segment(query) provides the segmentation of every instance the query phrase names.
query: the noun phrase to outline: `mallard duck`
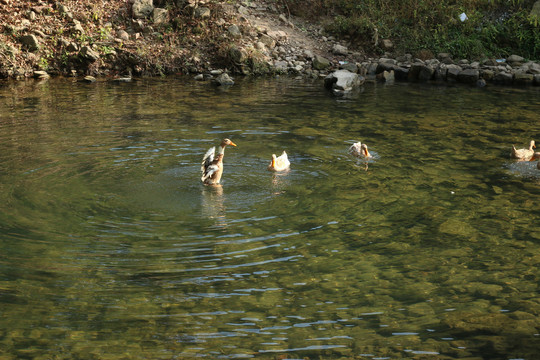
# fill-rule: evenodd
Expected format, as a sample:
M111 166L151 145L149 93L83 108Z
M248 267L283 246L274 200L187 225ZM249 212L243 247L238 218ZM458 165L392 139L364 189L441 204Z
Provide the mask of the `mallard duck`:
M534 140L531 140L530 145L528 149L516 149L514 145L512 145L511 158L522 160L531 160L534 156L535 154L533 148L536 148Z
M204 184L209 185L215 185L219 184L222 176L223 170L223 160L225 147L228 145L234 146L238 146L229 139L225 138L222 141L219 147L217 157L215 154L215 147L210 148L205 154L203 159L201 168L202 174L201 180Z
M358 143L355 143L349 147L349 153L354 156L358 157L367 158L371 158L371 154L369 153L367 145L360 142L356 142Z
M272 154L272 158L271 162L268 167L268 170L273 171L277 171L275 172L286 170L290 167L290 162L287 155L285 151L283 151L283 153L278 157L277 158L275 154Z

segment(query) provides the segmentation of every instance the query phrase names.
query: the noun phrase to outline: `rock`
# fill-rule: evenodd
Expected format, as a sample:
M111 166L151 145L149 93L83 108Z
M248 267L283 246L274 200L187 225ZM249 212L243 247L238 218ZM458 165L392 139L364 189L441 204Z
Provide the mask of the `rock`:
M399 81L407 81L408 79L409 68L400 67L396 67L394 70L394 78Z
M234 46L230 48L229 52L229 56L232 62L236 64L240 64L244 63L247 58L247 55L245 50Z
M342 64L340 65L340 69L348 70L349 71L353 73L357 73L358 71L358 67L356 64L347 62L347 63Z
M89 62L94 62L98 60L99 58L99 54L94 51L88 46L83 46L79 52L79 54L81 57Z
M384 61L387 59L381 59L381 60L377 65L375 72L377 74L381 73L385 71L393 71L396 66L395 67L394 62L390 61Z
M350 72L346 70L338 70L325 77L324 81L324 86L328 89L332 90L336 94L342 94L350 91L360 86L364 83L365 79L357 74Z
M520 56L516 55L511 55L506 59L508 63L519 63L524 61L524 58Z
M222 73L222 74L216 77L213 81L216 85L221 86L230 86L234 85L234 82L232 78L226 73Z
M194 79L195 80L199 81L203 81L204 80L204 76L203 74L199 74L195 76Z
M262 34L259 39L268 49L274 49L276 45L276 41L270 36L266 34Z
M487 81L492 81L494 77L495 74L494 71L487 69L483 69L485 70L481 70L481 78Z
M408 74L408 79L412 81L418 80L423 82L427 81L431 79L434 73L434 69L433 68L422 63L417 62L412 65L410 70Z
M539 0L534 3L531 11L530 14L531 17L535 17L540 18L540 0Z
M499 84L506 85L511 85L513 81L513 76L512 74L507 72L501 71L494 76L494 82Z
M333 54L338 55L346 55L348 54L348 50L347 47L344 46L339 44L334 44L333 48L332 49Z
M481 79L477 80L476 85L477 87L481 88L486 86L487 85L486 80L483 79L483 78L479 78Z
M19 41L23 46L24 47L28 49L28 51L33 52L37 51L40 49L40 45L38 40L36 36L34 35L24 35L19 38Z
M327 69L330 65L330 61L322 56L317 55L313 58L312 63L312 65L315 70L323 70Z
M154 24L163 24L168 22L168 10L161 8L154 8L153 10L153 14L152 16Z
M239 28L236 24L231 24L228 29L228 33L234 37L241 37L242 35L242 34Z
M387 51L392 50L394 46L391 40L387 39L383 39L380 45L382 49Z
M47 79L51 76L45 71L39 70L35 70L37 71L34 71L34 77L40 79Z
M447 81L457 81L458 74L463 70L459 65L451 64L449 65L447 65L447 69L446 76Z
M78 33L80 34L84 34L84 29L81 24L80 21L76 20L73 20L74 25L73 30Z
M389 71L384 71L376 75L376 79L379 81L384 82L389 82L394 81L395 77L394 72L393 70Z
M457 80L462 83L475 84L479 79L479 71L474 69L467 69L460 72L459 72L457 76Z
M287 61L286 61L280 60L282 61L276 61L274 64L275 69L280 72L287 72L288 68L288 64Z
M530 62L531 63L527 63L528 67L528 72L532 74L540 74L540 63Z
M154 8L153 4L153 0L135 0L132 6L132 10L133 18L138 19L142 19L147 17L152 13Z
M535 73L534 78L533 84L538 86L539 84L540 86L540 74L536 74ZM540 165L540 162L539 163Z
M194 13L194 17L197 18L201 19L210 17L211 13L210 9L207 7L199 7L195 9Z
M128 41L129 39L129 34L124 30L118 30L116 33L117 37L122 40L124 41Z
M534 81L534 76L533 74L521 73L515 73L514 76L514 83L517 85L522 85L520 86L528 85L532 85Z
M83 79L83 81L88 83L92 83L96 81L96 78L92 76L85 76Z

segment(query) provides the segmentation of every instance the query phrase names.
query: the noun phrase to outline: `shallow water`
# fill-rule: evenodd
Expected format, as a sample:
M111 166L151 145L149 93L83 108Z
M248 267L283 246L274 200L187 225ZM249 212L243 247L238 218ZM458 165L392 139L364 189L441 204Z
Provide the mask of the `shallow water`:
M318 81L282 79L240 80L230 90L182 79L151 79L128 84L97 83L89 85L60 80L37 83L2 83L0 91L0 359L167 359L202 358L517 359L535 359L540 351L540 300L538 296L540 253L540 175L535 162L516 162L509 160L510 144L525 148L531 138L539 140L539 89L478 88L405 84L383 85L366 84L360 94L348 99L333 99ZM227 148L222 187L205 187L199 182L202 154L227 136L239 146ZM292 170L277 175L266 170L272 153L280 154L285 149L289 155ZM367 143L376 158L366 163L348 157L347 149L355 140Z

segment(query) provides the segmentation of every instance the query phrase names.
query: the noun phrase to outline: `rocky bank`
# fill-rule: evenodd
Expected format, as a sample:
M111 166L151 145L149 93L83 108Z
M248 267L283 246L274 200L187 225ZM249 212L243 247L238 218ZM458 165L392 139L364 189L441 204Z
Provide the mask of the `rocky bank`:
M12 0L0 0L0 52L0 79L22 79L31 77L70 76L91 81L98 77L127 81L133 76L149 76L179 74L190 74L201 80L213 79L219 84L232 84L231 75L291 74L317 78L324 78L340 69L357 75L356 85L367 79L382 81L457 82L479 86L490 84L513 85L540 85L540 64L515 55L502 59L481 59L477 60L453 59L451 54L432 55L428 52L416 56L394 54L391 39L373 39L384 56L372 56L326 34L322 26L289 15L286 8L278 8L275 2L255 1L235 3L221 1L189 0L162 1L158 0L114 0L98 4L83 4L77 1L41 1L19 2Z

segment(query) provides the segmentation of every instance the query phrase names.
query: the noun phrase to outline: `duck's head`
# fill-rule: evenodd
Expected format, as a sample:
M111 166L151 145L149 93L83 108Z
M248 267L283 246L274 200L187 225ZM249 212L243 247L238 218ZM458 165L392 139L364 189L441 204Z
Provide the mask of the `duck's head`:
M531 140L530 145L530 149L535 148L536 148L535 143L535 141L533 140Z
M361 143L361 152L363 155L363 156L367 157L371 157L370 153L369 153L367 145L363 143L362 145Z
M226 139L223 139L221 143L221 147L224 147L228 145L234 146L236 147L237 145L229 139L228 138L224 138Z
M272 156L271 163L269 167L274 168L275 168L277 157L275 154L272 154Z

